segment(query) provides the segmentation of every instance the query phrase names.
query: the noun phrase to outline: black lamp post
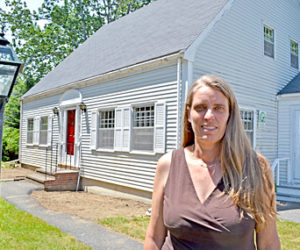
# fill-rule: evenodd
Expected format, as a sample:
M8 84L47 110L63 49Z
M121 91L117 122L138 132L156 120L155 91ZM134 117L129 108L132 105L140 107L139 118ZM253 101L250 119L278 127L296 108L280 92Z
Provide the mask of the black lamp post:
M21 63L16 56L12 48L9 46L10 42L4 38L4 33L2 27L2 31L0 34L0 179L1 177L1 172L2 150L2 143L3 125L3 121L4 111L5 105L9 98L12 92L12 90L16 81L17 75L23 70L24 64Z

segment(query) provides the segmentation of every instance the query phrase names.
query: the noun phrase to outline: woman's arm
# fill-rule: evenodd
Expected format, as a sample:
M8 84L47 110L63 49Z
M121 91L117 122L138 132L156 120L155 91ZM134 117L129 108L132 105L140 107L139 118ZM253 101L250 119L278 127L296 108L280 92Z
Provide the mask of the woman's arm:
M163 216L163 206L164 190L165 184L167 180L170 167L171 159L171 152L162 156L159 160L157 166L154 184L152 199L152 208L150 222L146 235L144 246L144 250L148 250L161 249L165 239L167 231L164 225Z
M280 242L276 226L276 200L275 191L274 180L270 166L266 158L258 153L258 158L260 166L262 170L263 178L265 193L265 198L269 203L269 213L270 217L266 219L266 223L260 224L258 229L256 233L256 244L258 250L276 250L280 249Z
M257 249L260 250L280 250L280 241L278 235L278 233L276 227L276 219L271 219L271 221L270 221L263 226L262 227L260 231L256 233L256 241Z

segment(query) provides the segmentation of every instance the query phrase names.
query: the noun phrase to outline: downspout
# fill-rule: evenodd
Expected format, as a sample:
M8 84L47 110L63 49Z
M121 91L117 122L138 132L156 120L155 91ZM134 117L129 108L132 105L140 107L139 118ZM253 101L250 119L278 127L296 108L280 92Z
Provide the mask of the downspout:
M23 130L22 132L23 114L23 100L20 100L20 116L19 131L19 158L18 156L19 160L19 163L22 163L22 134Z
M78 176L76 188L76 192L78 191L80 182L81 174L80 176L81 170L81 162L82 146L82 141L81 143L82 137L82 120L83 112L85 113L87 111L81 111L80 120L80 130L78 144L79 142L79 151L78 149L79 153L78 166Z
M182 105L182 66L182 62L183 52L180 52L179 55L177 62L177 129L176 144L176 148L179 148L181 143L181 133L182 135L181 126L181 117L182 109L181 111Z

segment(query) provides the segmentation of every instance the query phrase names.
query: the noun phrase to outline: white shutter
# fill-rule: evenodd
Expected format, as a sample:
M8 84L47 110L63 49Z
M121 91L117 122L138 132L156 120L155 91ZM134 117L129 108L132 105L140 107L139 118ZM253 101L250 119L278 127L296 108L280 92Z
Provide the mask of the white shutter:
M90 132L91 138L91 144L90 146L92 150L95 150L97 147L97 135L98 125L97 127L98 122L97 115L98 111L93 111L91 115L91 134Z
M116 108L115 111L115 116L114 133L114 149L118 151L120 151L122 150L123 142L122 137L123 139L122 123L123 125L123 110L119 108Z
M154 151L157 153L164 153L165 151L165 141L166 135L165 137L166 115L166 106L165 102L159 102L155 103L155 112L154 131Z
M127 108L123 108L123 135L122 139L123 139L122 151L124 151L129 152L130 150L131 125L131 116L132 118L131 111L131 107L125 107Z
M47 138L47 142L48 146L51 146L52 140L52 128L53 120L53 116L52 114L48 116L48 129Z

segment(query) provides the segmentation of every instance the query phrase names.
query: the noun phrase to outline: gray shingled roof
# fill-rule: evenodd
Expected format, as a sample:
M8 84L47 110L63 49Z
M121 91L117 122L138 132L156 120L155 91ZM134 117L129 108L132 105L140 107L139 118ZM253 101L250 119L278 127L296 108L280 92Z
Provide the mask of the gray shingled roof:
M102 27L81 45L62 62L24 95L23 98L48 91L56 88L76 82L142 62L174 53L187 49L221 10L229 0L158 0L120 19Z
M287 94L296 93L300 93L300 73L294 77L279 93L278 91L278 95Z

